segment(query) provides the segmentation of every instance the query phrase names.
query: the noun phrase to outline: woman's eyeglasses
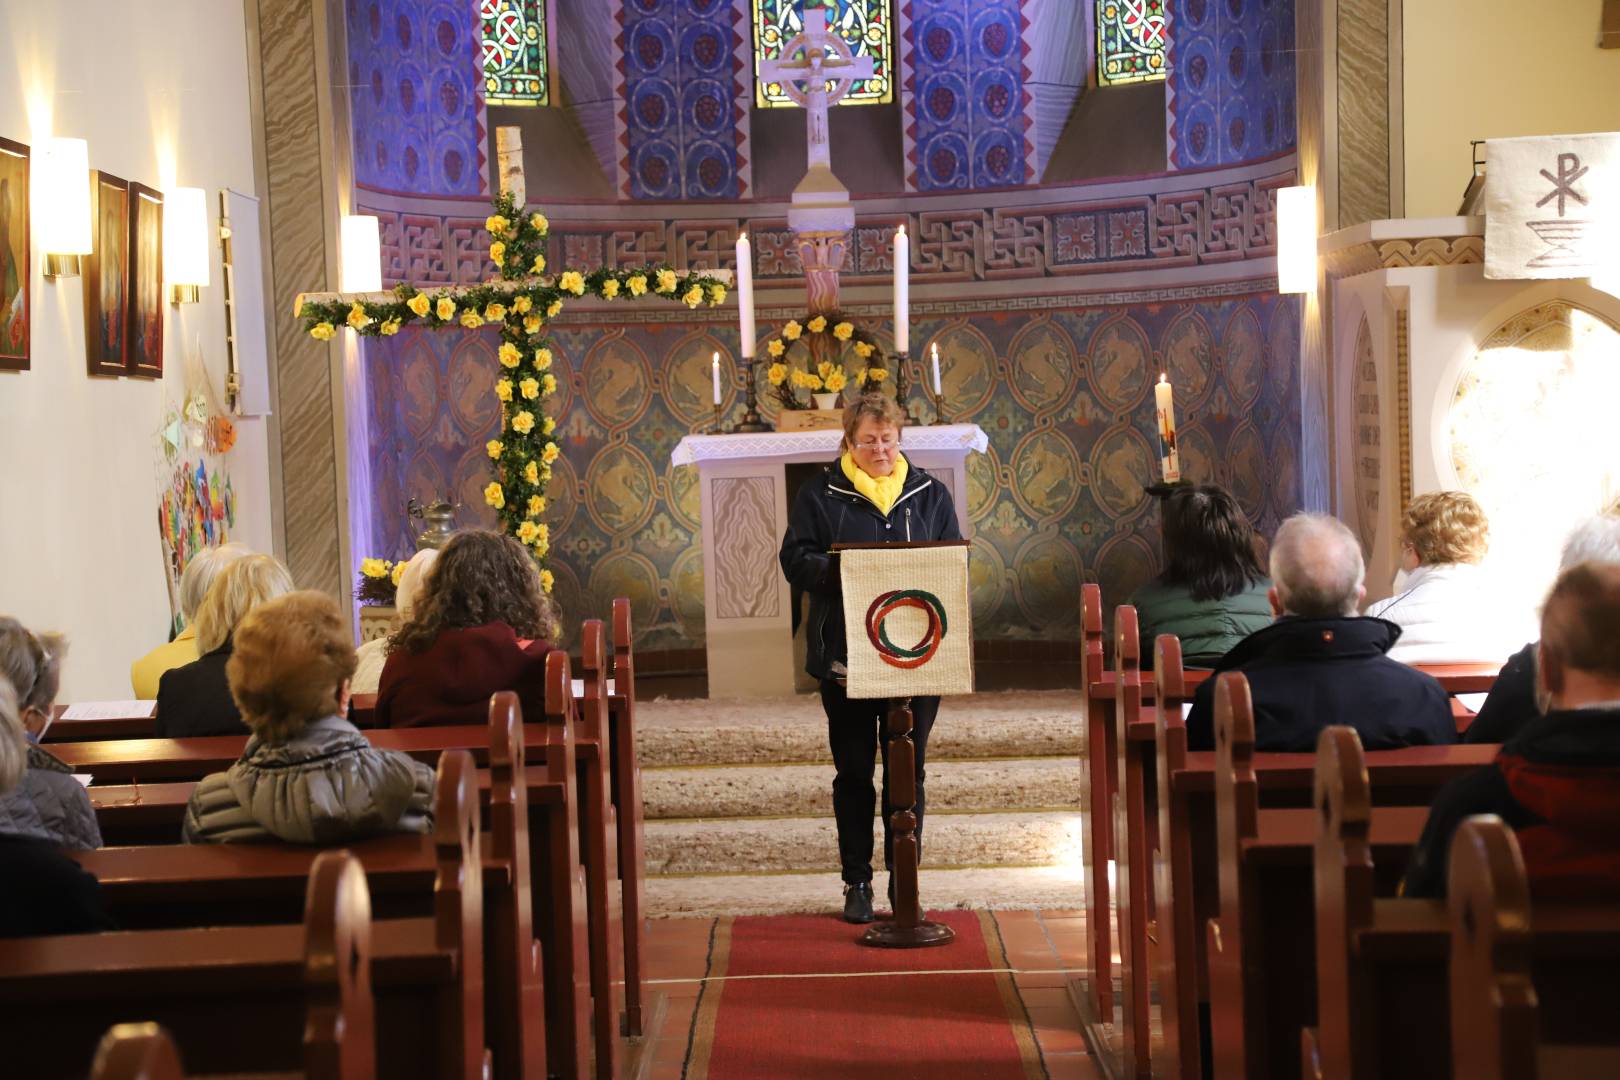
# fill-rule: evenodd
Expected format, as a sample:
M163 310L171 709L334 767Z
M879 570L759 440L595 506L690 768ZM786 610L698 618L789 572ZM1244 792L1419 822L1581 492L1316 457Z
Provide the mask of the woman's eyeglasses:
M894 450L898 445L898 440L892 439L870 439L854 442L855 447L865 452L872 452L880 449L886 451Z

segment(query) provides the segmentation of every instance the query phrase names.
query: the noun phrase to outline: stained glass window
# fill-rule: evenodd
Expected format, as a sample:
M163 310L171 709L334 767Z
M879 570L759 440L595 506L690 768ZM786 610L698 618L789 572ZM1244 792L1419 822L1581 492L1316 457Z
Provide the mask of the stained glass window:
M1165 0L1097 0L1098 53L1098 82L1103 85L1164 80L1168 19Z
M486 103L509 105L545 105L549 103L549 87L545 0L479 0L481 24L481 46L485 77Z
M783 47L801 32L803 25L801 9L826 9L829 28L849 44L853 53L873 59L874 78L858 80L838 104L882 104L893 100L892 71L893 59L892 0L752 0L757 104L762 107L795 105L779 85L759 76L759 62L781 58Z

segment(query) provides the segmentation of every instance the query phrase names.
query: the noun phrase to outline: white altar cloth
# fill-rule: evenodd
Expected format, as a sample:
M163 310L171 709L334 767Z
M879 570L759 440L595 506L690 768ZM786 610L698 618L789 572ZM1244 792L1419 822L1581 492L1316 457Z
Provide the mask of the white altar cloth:
M739 459L793 458L807 456L813 460L832 459L842 439L842 430L816 430L812 431L688 435L678 443L671 455L672 464L679 466L708 461ZM928 426L908 426L902 429L902 451L988 451L988 437L976 423Z

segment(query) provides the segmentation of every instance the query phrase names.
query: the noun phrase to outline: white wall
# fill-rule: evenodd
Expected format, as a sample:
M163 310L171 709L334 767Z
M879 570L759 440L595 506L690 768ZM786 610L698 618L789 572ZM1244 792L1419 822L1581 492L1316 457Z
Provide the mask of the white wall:
M72 639L61 700L129 697L129 662L163 640L170 614L156 520L160 451L156 440L166 402L178 403L183 395L184 352L199 340L214 388L221 395L226 364L222 277L218 252L200 304L165 308L163 381L91 378L86 374L81 279L43 282L37 246L33 256L32 371L0 373L0 499L7 525L0 533L0 612L15 615L33 628L63 630ZM207 189L211 221L217 221L217 189L255 193L243 4L224 0L0 0L0 134L33 146L48 133L87 139L91 166L157 187L179 184ZM237 496L238 520L233 536L260 551L271 551L272 525L265 419L243 419L227 463Z

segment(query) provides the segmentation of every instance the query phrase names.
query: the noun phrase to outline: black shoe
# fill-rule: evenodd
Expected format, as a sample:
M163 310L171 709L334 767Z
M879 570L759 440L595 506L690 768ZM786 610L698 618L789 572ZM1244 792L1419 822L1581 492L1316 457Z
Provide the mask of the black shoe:
M872 890L869 882L847 884L844 891L845 899L843 913L844 920L851 923L860 924L871 923L874 919Z

